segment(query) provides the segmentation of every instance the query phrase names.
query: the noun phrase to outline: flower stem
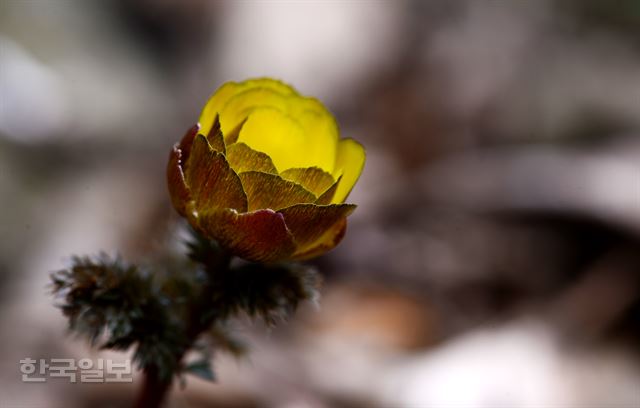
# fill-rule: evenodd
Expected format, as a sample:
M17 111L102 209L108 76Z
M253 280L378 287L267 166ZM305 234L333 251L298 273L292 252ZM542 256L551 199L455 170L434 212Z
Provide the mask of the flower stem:
M175 367L180 367L182 359L200 335L213 325L216 319L216 315L210 312L214 307L213 296L216 285L216 279L229 271L232 256L220 248L217 252L211 251L203 262L207 273L207 280L199 297L193 300L190 308L189 321L185 329L185 337L189 341L175 356ZM151 363L143 371L143 383L133 406L135 408L158 408L162 406L167 396L173 382L173 377L166 378L161 375L159 368Z
M162 379L159 374L159 369L155 366L149 366L144 371L143 383L133 406L136 408L154 408L162 406L162 404L172 384L172 379Z

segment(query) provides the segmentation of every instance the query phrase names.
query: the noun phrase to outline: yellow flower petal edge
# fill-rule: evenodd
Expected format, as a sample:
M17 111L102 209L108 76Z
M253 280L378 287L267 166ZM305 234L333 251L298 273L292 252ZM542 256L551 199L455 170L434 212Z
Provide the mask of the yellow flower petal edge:
M227 82L215 92L205 106L199 120L171 150L167 170L167 177L172 205L198 231L206 237L216 240L233 254L255 262L276 262L307 259L321 255L335 247L345 235L348 217L356 207L352 204L343 204L362 172L366 158L364 148L353 139L340 139L337 124L330 112L317 99L300 95L294 88L280 81L267 78L260 78L239 82Z
M293 167L306 167L317 166L330 173L335 165L337 147L339 136L337 123L329 111L317 99L300 95L290 86L278 81L263 78L239 83L232 82L224 85L210 98L198 120L205 135L213 125L215 118L219 116L223 133L227 142L243 141L253 149L269 154L280 171ZM270 137L263 138L265 129L269 129ZM271 112L265 114L265 108ZM288 142L282 143L284 137Z
M200 116L199 122L203 132L208 133L216 117L229 100L234 96L244 91L255 88L266 88L271 89L284 95L297 94L297 92L290 86L281 81L268 78L257 78L248 80L241 82L228 82L222 85L210 98L204 108Z
M363 146L353 139L348 138L340 140L338 147L335 167L333 173L335 177L342 175L342 179L339 185L332 201L334 203L341 203L345 201L355 184L359 178L364 166L366 158L366 154Z

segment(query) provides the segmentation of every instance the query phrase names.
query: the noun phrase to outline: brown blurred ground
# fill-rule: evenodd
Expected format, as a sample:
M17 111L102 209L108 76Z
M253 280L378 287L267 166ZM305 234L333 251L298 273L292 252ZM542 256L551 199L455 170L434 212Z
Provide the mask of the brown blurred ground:
M367 407L640 407L640 23L640 4L634 1L457 1L232 2L196 0L40 1L0 0L0 305L0 407L123 406L132 396L136 385L90 385L51 380L44 384L21 383L18 359L97 356L84 343L65 336L64 321L47 294L48 272L60 268L71 253L120 252L133 259L144 259L171 239L177 220L170 207L164 181L165 160L170 146L193 122L206 98L221 82L255 76L276 76L323 100L337 116L343 136L353 136L367 147L368 159L363 176L350 198L360 206L350 220L348 235L340 247L316 262L327 279L319 307L305 306L290 323L270 332L247 322L237 328L253 348L247 361L221 356L215 360L220 382L217 386L189 379L187 389L174 393L170 406Z

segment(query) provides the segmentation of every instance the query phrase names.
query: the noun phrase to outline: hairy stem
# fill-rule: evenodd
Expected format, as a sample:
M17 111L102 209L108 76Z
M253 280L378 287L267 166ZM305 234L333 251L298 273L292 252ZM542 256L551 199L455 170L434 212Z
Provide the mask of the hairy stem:
M215 289L215 282L218 277L228 272L232 256L226 252L221 250L219 252L210 254L204 262L208 278L199 297L194 299L190 308L189 321L185 329L188 342L175 356L175 367L180 367L181 361L200 335L215 323L216 315L210 312L213 308L213 293ZM157 408L162 406L168 394L174 378L163 378L157 366L149 365L143 371L143 383L133 406L135 408Z

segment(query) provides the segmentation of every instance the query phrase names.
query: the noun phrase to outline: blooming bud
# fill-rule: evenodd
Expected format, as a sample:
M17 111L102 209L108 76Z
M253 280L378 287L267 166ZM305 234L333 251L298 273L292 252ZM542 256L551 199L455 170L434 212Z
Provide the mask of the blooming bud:
M359 177L365 162L364 148L352 139L340 139L337 125L331 113L316 99L303 96L291 87L279 81L265 78L226 83L213 94L205 106L199 120L172 149L167 170L169 189L173 205L200 233L217 241L234 254L252 261L269 262L306 259L319 255L335 247L344 236L347 216L355 209L355 205L343 203Z

